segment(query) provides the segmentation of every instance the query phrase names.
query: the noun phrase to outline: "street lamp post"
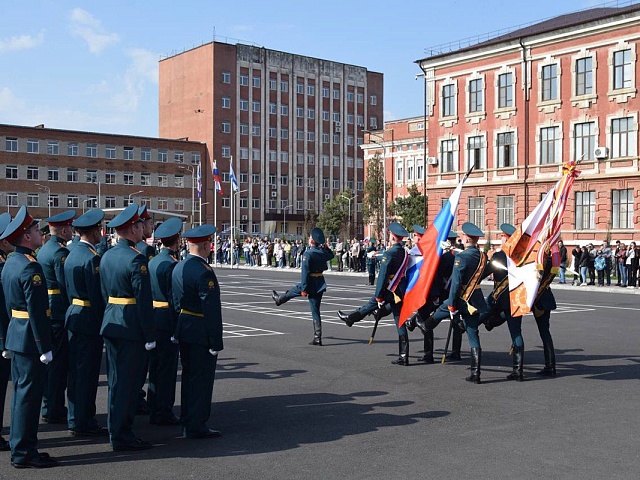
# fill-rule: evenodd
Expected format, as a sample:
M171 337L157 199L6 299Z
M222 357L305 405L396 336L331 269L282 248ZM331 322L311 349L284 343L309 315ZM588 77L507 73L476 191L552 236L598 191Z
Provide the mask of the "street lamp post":
M347 195L341 194L339 195L349 201L349 207L348 226L348 235L350 239L351 237L351 202L354 198L346 196Z
M84 215L85 212L85 208L88 202L92 202L96 199L90 198L83 200L82 211Z
M142 190L129 194L128 199L128 204L131 204L133 200L133 196L144 192L144 190Z
M47 193L48 216L51 217L51 198L50 187L38 183L34 184L39 187L42 190L46 191Z
M286 224L286 218L287 210L293 207L293 205L287 202L284 207L282 206L281 205L281 209L284 210L283 229L283 236L286 235L287 231Z

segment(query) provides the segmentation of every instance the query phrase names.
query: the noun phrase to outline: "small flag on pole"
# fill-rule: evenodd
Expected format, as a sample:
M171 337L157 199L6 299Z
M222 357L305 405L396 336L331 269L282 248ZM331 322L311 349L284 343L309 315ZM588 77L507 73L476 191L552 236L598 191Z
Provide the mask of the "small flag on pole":
M218 194L223 195L223 191L221 187L221 179L215 160L213 163L213 176L215 187L216 190Z
M201 169L201 165L199 162L197 169L197 186L198 198L201 198L202 188L202 178Z
M230 181L233 192L238 192L239 190L239 186L236 178L234 173L232 165L230 165Z

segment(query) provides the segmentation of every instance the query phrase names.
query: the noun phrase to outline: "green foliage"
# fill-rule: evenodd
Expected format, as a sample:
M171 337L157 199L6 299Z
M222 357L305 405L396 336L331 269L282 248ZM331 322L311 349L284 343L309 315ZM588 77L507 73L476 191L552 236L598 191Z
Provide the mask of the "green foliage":
M385 194L389 189L389 185L385 183L383 163L378 153L373 158L369 159L364 186L364 196L362 206L362 210L363 220L365 224L372 224L377 238L382 238L382 232L384 227L383 222L384 202Z
M414 224L422 225L424 220L424 213L425 197L418 189L416 185L411 185L408 190L408 196L395 198L389 209L392 216L408 230L411 231Z
M349 208L353 209L355 206L355 199L351 191L349 189L338 194L332 199L324 204L324 208L318 217L317 222L318 227L322 228L326 236L332 235L337 236L341 235L344 238L348 238L349 230L353 230L349 222L353 223L354 219L353 210L350 215ZM351 197L351 202L348 201Z

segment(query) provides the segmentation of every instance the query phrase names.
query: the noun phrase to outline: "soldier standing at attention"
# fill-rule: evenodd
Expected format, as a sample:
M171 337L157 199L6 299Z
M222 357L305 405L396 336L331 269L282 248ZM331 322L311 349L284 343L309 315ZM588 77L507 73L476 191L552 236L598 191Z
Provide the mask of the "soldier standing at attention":
M466 237L466 248L455 256L448 299L435 312L433 318L435 322L439 322L448 317L454 322L458 314L462 316L465 326L471 350L471 375L465 380L480 385L481 357L481 351L478 331L478 327L488 313L488 309L480 287L480 282L485 275L486 255L478 249L478 239L485 234L472 222L467 222L462 225L462 230Z
M376 272L377 262L376 253L377 255L376 240L373 238L369 238L369 246L366 251L366 263L368 275L369 285L375 285L375 276Z
M408 262L408 253L401 242L410 235L403 226L396 222L391 222L389 227L391 247L384 251L381 261L374 296L362 307L347 314L338 310L338 316L350 327L377 309L381 310L391 308L397 326L398 326L402 298L406 289L407 281L405 274ZM399 341L399 357L391 363L397 365L409 366L409 341L406 326L397 327Z
M149 263L149 268L153 301L153 316L157 333L157 347L150 352L148 398L150 413L150 423L156 425L179 425L179 419L173 413L175 397L178 359L178 345L172 341L176 327L178 315L174 307L174 302L172 294L172 274L175 267L178 263L178 251L180 244L180 234L183 225L181 220L175 217L167 220L158 227L155 232L155 237L161 240L164 247Z
M219 437L221 433L208 427L207 422L210 416L212 395L218 352L223 349L220 288L215 273L207 261L212 236L216 230L213 225L204 224L187 232L182 236L188 240L189 255L174 268L172 276L172 292L174 300L174 307L179 315L174 337L178 340L182 365L181 412L182 433L185 438L212 438Z
M488 331L506 321L508 326L512 342L513 372L507 376L507 380L523 381L524 345L521 326L522 316L512 317L511 311L506 254L501 249L493 255L487 267L487 273L493 273L494 287L493 291L486 299L488 306L495 312L494 317L486 320L485 325ZM503 245L516 230L513 225L506 223L499 226L502 232L501 244Z
M85 437L104 436L108 435L108 430L98 425L95 417L96 411L96 400L102 356L103 340L100 333L105 307L101 289L99 264L101 259L95 247L101 238L101 223L104 217L104 211L94 208L73 221L73 226L79 234L80 239L67 258L64 266L66 290L71 305L67 309L65 326L68 332L69 344L69 369L67 395L68 399L68 421L69 431L72 436Z
M9 257L2 271L2 283L7 311L12 313L7 333L5 347L11 354L11 373L13 388L12 394L10 444L12 465L16 468L45 468L57 466L58 462L47 454L38 452L37 447L38 420L46 376L46 364L52 360L51 326L48 309L47 286L42 268L34 256L34 250L41 246L42 237L35 220L31 216L23 205L6 228L0 239L5 239L16 247L14 254Z
M552 266L551 254L546 254L544 260L542 276L538 290L537 296L533 306L533 312L542 342L543 342L544 359L545 365L543 369L537 372L538 375L556 377L556 368L555 353L553 341L550 331L550 317L551 311L557 308L555 298L551 290L550 286L555 276Z
M43 268L48 290L50 314L52 329L53 360L47 365L47 379L43 398L42 411L43 420L47 423L58 424L67 424L67 410L65 406L65 392L67 385L67 380L69 361L68 356L69 350L67 330L64 328L66 311L69 306L64 275L64 265L69 254L66 244L73 238L72 221L76 214L75 210L68 210L46 219L48 223L51 236L47 242L41 247L36 258Z
M0 352L2 352L2 356L0 356L0 451L6 451L10 450L9 442L1 436L3 425L4 410L6 394L8 383L11 373L10 353L5 350L5 345L6 335L9 323L9 317L6 308L0 308ZM0 240L0 278L8 253L13 252L14 248L10 243L5 240ZM0 214L0 237L12 219L11 215L7 212ZM3 289L0 286L0 305L6 305Z
M147 259L136 248L136 244L143 239L143 225L139 218L137 204L132 203L108 223L109 228L115 228L120 238L117 244L106 252L101 260L100 271L102 291L106 306L101 330L106 348L108 380L108 425L111 445L114 451L131 451L147 449L153 447L151 443L135 436L133 430L133 424L140 391L146 375L145 367L146 351L155 348L156 333L152 315L152 298Z
M326 239L322 229L317 227L312 229L308 242L309 247L303 254L301 274L301 282L280 296L274 289L272 293L272 298L278 306L298 296L303 296L308 298L312 316L314 329L314 337L309 345L322 346L322 333L320 307L323 294L327 286L322 272L328 269L327 262L333 258L334 254L326 244Z

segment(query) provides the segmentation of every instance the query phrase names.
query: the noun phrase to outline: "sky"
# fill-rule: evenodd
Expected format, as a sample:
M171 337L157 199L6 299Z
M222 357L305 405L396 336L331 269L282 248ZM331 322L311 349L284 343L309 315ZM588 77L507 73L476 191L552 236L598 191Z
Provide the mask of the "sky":
M242 43L360 66L384 74L384 121L423 115L423 84L415 78L421 72L415 61L425 57L432 47L475 37L489 38L524 25L578 10L604 5L600 0L539 0L532 2L517 0L408 0L393 2L350 0L325 0L318 2L279 0L247 0L240 2L213 0L21 0L0 0L0 123L33 126L41 124L51 128L158 137L158 60L215 40L230 43ZM631 2L619 1L620 7Z

